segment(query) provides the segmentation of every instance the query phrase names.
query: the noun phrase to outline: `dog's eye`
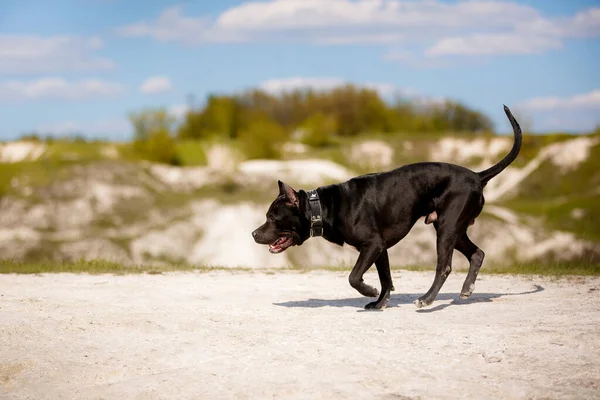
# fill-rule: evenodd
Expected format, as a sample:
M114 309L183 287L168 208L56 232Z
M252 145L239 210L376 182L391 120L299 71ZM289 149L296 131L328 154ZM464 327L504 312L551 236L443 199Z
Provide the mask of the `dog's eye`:
M275 222L275 221L274 217L270 216L268 216L267 219L269 222Z

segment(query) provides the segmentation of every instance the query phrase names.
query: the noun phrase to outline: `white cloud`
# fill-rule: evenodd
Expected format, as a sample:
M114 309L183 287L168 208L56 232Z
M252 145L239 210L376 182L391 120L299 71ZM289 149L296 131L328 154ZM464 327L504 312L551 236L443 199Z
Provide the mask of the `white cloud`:
M551 20L540 18L530 21L529 23L517 26L516 31L525 34L573 38L582 37L592 37L600 35L600 7L596 7L579 12L571 17L562 17Z
M522 36L512 33L507 34L475 34L468 36L443 38L425 52L427 56L460 55L488 55L511 54L524 54L541 53L548 50L559 48L562 46L561 41L555 37L533 36Z
M536 130L543 131L590 132L600 125L600 89L596 89L586 93L581 93L563 97L553 96L532 98L517 105L518 107L534 116L534 125Z
M9 81L4 83L0 83L0 100L5 101L16 101L42 99L61 99L74 100L113 96L123 93L124 89L120 84L94 79L83 80L83 81L70 82L62 78L52 77L45 77L37 80L27 81Z
M596 7L579 13L572 18L566 20L566 29L562 32L566 36L571 36L575 37L579 36L588 37L592 37L600 35L600 7Z
M538 111L551 111L567 109L570 110L600 109L600 88L586 93L578 94L568 97L543 97L533 98L522 103L522 107L526 109Z
M591 37L600 36L600 8L590 8L571 17L564 17L552 19L545 18L540 15L532 16L531 20L524 23L515 25L513 29L503 32L483 33L479 32L467 35L443 37L427 50L426 54L433 57L451 55L493 55L516 54L530 54L541 53L562 47L564 38Z
M468 35L445 37L441 39L426 51L428 56L460 55L488 55L511 54L530 54L539 53L563 47L563 38L592 37L600 35L600 8L592 8L570 17L564 17L551 20L538 16L526 23L515 26L513 31L502 33L476 33Z
M141 85L139 89L141 93L148 94L155 94L164 92L168 91L172 89L172 84L168 77L156 76L155 77L151 77L145 80Z
M217 41L284 40L297 40L325 44L388 43L403 40L405 36L419 38L432 31L444 31L469 28L512 27L537 15L537 11L529 7L508 2L472 1L455 4L449 4L434 0L420 2L389 0L361 0L357 1L343 0L276 0L267 2L250 2L228 9L213 21L205 17L184 17L182 7L171 7L163 11L155 20L138 22L118 29L120 35L136 37L149 36L164 42L176 41L187 44L198 44ZM273 36L273 31L282 34Z
M197 45L209 42L291 41L328 45L371 44L375 45L390 44L398 45L417 44L429 49L426 55L431 58L453 55L531 54L561 48L563 38L600 36L600 8L591 8L569 17L546 17L532 7L509 1L483 0L470 0L450 3L439 0L412 1L407 0L273 0L246 2L227 10L215 18L185 16L181 7L168 8L154 20L139 22L122 28L117 31L126 36L149 36L162 41ZM414 65L428 64L418 58L408 61Z
M114 68L114 62L99 56L93 53L103 47L102 39L96 36L90 37L66 36L50 36L46 37L31 35L0 35L0 74L29 74L52 73L67 71L79 71L102 70Z
M148 36L163 42L181 42L187 44L191 44L204 42L208 40L208 31L210 28L210 21L204 18L195 18L182 16L182 7L177 6L168 8L161 13L155 21L144 21L136 23L117 29L118 33L124 36L135 37L143 37Z
M224 29L250 31L250 30L267 31L293 29L344 27L391 27L408 29L424 27L456 27L477 26L481 27L500 26L513 26L518 21L523 21L539 14L532 8L511 2L489 1L468 1L451 4L441 1L431 0L418 2L412 1L382 0L360 0L356 1L344 0L275 0L267 2L249 2L224 12L217 20L217 25ZM488 20L483 19L491 16L495 17Z

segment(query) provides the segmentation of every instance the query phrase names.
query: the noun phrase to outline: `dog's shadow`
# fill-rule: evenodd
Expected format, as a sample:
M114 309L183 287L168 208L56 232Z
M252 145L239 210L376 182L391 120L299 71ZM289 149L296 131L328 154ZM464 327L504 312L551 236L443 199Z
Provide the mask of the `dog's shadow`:
M418 309L417 312L424 313L429 313L442 310L450 306L461 305L467 305L477 303L491 302L495 299L510 296L523 296L530 295L544 291L544 287L538 285L534 285L534 289L525 292L513 293L474 293L467 299L461 299L458 293L439 293L435 300L434 304L439 301L452 300L451 303L440 304L431 308L422 309ZM273 305L291 308L309 308L332 307L351 307L358 308L363 311L366 304L374 300L364 297L355 297L357 298L335 299L312 299L279 303ZM387 308L395 307L401 305L411 304L423 294L408 293L404 294L391 295Z

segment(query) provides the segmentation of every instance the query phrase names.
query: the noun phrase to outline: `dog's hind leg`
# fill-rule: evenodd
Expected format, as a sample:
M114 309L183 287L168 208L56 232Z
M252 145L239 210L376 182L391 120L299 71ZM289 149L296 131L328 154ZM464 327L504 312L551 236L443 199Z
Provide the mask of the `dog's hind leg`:
M433 302L452 270L452 257L454 244L449 237L441 237L438 234L437 247L438 259L434 281L429 290L422 296L414 302L417 308L422 308L428 306Z
M459 251L466 257L470 264L468 274L464 282L460 297L466 300L473 292L475 282L483 261L485 255L483 251L473 244L465 232L457 241L455 248Z
M435 276L433 283L429 291L414 302L418 309L429 305L433 302L452 270L452 257L455 246L458 239L465 232L472 217L472 208L468 206L472 199L471 195L452 198L444 209L440 212L438 220L434 223L437 233L437 253L438 257Z
M378 300L370 303L365 306L365 309L369 310L380 309L384 309L387 305L388 299L389 301L391 291L393 288L390 268L388 254L387 250L384 250L379 257L375 262L381 285L381 291Z
M350 273L349 280L350 285L363 295L367 297L377 297L379 294L379 290L364 283L363 278L364 274L386 249L383 241L376 240L361 247L359 256L355 265Z

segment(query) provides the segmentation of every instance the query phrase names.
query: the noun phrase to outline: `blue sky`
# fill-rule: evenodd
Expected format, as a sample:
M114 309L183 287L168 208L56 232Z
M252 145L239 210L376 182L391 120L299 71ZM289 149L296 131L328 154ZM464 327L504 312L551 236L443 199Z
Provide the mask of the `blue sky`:
M199 103L210 92L228 93L256 86L275 92L300 86L329 87L346 81L373 87L389 98L397 93L429 100L450 97L491 115L500 133L510 130L502 111L502 104L510 105L526 127L542 132L561 130L579 132L593 129L600 121L600 8L597 0L543 1L342 0L200 1L52 0L2 0L0 10L0 140L14 139L24 132L58 133L82 132L91 137L126 139L131 136L126 114L144 107L165 106L178 116L185 110L186 96L192 93Z

